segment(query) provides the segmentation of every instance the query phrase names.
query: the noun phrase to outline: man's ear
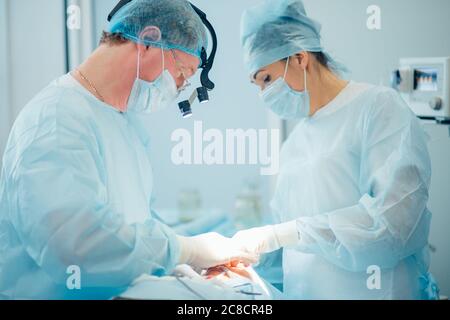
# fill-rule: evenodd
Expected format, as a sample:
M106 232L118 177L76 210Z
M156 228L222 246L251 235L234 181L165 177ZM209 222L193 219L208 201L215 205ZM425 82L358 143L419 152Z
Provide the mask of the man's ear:
M158 27L154 26L147 26L147 27L143 29L139 36L139 39L143 42L147 41L151 42L156 43L160 42L162 38L161 30Z
M140 44L138 48L142 52L144 52L149 49L149 46L145 43L151 42L154 44L160 43L162 38L161 30L158 27L154 26L149 26L145 28L144 28L140 34L139 36Z
M141 54L141 55L145 55L148 51L156 46L151 47L145 43L151 42L155 44L159 43L160 42L162 37L161 32L159 28L155 26L149 26L142 30L142 31L139 35L139 37L140 43L136 44L137 48Z

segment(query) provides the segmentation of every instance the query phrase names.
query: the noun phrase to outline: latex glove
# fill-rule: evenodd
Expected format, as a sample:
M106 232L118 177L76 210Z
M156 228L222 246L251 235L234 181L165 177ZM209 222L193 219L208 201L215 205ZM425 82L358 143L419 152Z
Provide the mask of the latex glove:
M256 263L259 257L253 253L245 252L236 242L217 233L208 233L193 237L186 237L178 236L181 250L180 259L179 263L191 265L192 267L200 269L205 269L216 266L230 263L233 261L241 261L245 263Z
M272 225L240 231L234 235L233 240L239 243L241 248L247 252L258 255L275 251L283 247L297 244L299 241L299 237L296 224L296 221L292 221L285 223L276 225Z

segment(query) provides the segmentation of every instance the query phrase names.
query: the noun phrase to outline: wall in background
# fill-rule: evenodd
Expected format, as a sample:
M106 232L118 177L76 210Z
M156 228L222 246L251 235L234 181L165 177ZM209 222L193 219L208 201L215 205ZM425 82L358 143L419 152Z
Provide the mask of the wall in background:
M52 80L65 73L66 56L65 51L65 33L64 2L60 0L41 0L37 1L21 0L0 0L0 33L1 37L0 44L0 67L6 66L0 77L0 90L7 90L5 95L0 91L0 111L2 115L0 135L0 152L3 156L3 151L12 122L28 101ZM4 38L2 33L7 33Z
M5 0L0 0L0 71L0 110L2 114L0 118L0 154L2 154L6 144L12 121L11 110L9 103L9 80L10 76L9 63L9 49L8 45L9 41L9 14L8 4ZM0 155L0 169L2 161Z
M10 96L14 119L26 103L38 92L51 81L64 73L66 60L65 53L65 22L64 13L65 9L62 0L41 0L37 1L19 0L5 0L9 2L10 17L9 21L10 41Z

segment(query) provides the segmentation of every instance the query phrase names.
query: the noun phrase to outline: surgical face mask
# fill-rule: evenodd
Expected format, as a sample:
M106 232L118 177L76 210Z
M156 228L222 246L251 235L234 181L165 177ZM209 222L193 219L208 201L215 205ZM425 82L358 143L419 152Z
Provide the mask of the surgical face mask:
M162 62L163 66L161 75L157 79L152 82L150 82L140 79L140 52L138 52L137 76L132 88L129 99L128 98L127 110L146 114L165 109L180 95L175 81L171 74L165 69L164 52L162 48Z
M306 70L304 70L304 78L305 90L302 92L298 92L290 88L285 79L287 74L289 63L289 59L288 57L286 64L285 72L283 78L279 78L260 93L261 98L270 109L281 118L285 120L299 119L308 117L310 113L310 96L307 87L307 77Z

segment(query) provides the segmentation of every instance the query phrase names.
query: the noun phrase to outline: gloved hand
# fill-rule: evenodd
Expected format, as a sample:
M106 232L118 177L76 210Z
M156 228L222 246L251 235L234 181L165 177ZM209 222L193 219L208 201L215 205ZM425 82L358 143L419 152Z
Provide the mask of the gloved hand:
M296 221L292 221L285 223L276 225L272 225L240 231L233 236L233 239L240 244L240 248L246 252L258 255L275 251L283 247L297 244L299 241L299 237L296 224Z
M199 269L205 269L219 265L228 264L234 261L241 261L248 264L257 262L259 257L255 254L243 251L237 244L236 242L217 233L208 233L193 237L186 237L178 236L181 250L179 264L187 264Z

